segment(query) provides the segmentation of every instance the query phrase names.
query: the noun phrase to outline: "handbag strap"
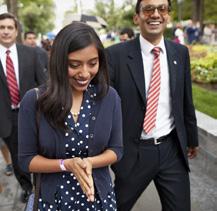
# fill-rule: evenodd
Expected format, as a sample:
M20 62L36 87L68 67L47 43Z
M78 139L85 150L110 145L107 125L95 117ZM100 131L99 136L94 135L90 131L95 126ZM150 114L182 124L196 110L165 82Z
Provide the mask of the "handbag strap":
M33 211L38 211L38 205L40 189L41 181L41 173L37 173L37 175L35 172L34 176L35 180L35 193L34 202ZM38 148L40 147L39 144L39 127L40 113L37 105L36 108L36 136ZM35 87L36 95L37 101L39 97L39 90L40 89L36 88Z

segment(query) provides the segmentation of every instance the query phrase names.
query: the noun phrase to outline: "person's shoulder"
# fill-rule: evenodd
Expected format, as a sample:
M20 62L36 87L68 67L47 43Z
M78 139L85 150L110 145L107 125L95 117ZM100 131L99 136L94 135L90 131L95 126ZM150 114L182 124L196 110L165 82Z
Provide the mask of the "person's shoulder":
M33 50L32 47L24 45L24 44L17 43L16 45L18 50L19 49L31 51Z
M172 40L165 40L166 47L168 48L172 48L177 51L188 51L188 49L185 45L171 41Z
M27 91L22 99L20 106L22 108L26 108L24 109L29 108L30 108L35 104L37 97L36 88L32 88L34 89L31 89Z
M41 87L40 89L38 88L33 88L29 90L25 93L25 94L23 98L25 100L30 101L34 99L35 100L38 96L41 91Z
M118 51L127 52L127 49L130 49L132 45L133 46L134 46L136 41L134 38L133 40L129 40L129 41L122 42L112 45L107 48L108 51Z
M107 96L110 98L119 99L119 96L117 92L113 87L109 86Z
M46 54L47 56L47 54L46 50L38 46L36 46L35 49L39 54Z
M33 54L36 54L36 50L32 47L21 44L16 44L18 52L25 53L29 55L29 56Z

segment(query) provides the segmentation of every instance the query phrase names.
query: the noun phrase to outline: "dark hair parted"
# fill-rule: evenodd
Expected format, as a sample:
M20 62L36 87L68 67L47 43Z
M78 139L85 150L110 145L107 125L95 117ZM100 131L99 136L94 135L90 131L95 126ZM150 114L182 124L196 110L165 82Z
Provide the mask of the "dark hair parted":
M136 14L139 14L140 10L140 3L144 0L137 0L136 6L135 9ZM172 3L171 5L171 0L168 0L169 11L170 9L171 11Z
M24 33L24 39L26 39L28 35L33 35L37 36L35 32L33 31L28 31Z
M105 96L108 90L108 82L109 84L107 62L104 48L99 38L94 29L86 24L79 22L73 22L62 29L55 38L51 50L50 60L49 67L49 78L45 90L41 96L39 97L38 104L39 111L43 113L45 117L52 127L61 129L65 131L69 128L64 124L65 119L69 113L72 105L72 91L71 87L69 83L68 72L68 54L87 47L90 45L95 45L98 51L99 59L99 70L95 77L92 79L91 84L95 84L100 86L97 86L97 97L95 100L101 99L104 95Z
M17 19L13 14L9 13L4 13L0 14L0 20L8 19L12 19L14 21L15 27L17 30L18 28L18 24L19 24Z

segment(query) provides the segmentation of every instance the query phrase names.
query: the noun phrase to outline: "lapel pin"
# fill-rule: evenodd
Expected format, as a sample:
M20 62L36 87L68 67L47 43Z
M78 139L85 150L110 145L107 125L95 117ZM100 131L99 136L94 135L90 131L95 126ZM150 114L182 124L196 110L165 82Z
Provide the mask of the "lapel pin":
M173 63L176 65L177 63L174 59Z

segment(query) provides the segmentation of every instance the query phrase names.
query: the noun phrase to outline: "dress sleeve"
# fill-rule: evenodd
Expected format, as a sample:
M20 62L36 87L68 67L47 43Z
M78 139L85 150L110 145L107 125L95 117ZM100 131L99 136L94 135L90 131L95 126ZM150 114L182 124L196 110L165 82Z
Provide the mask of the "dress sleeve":
M37 155L38 147L37 149L36 122L36 93L34 89L32 89L26 93L21 103L19 111L18 122L18 159L19 165L22 170L26 172L29 172L29 165L33 157Z
M115 106L114 104L112 127L111 135L109 143L108 148L112 150L116 153L118 160L120 160L123 154L123 141L122 124L122 115L121 106L121 102L120 98L116 92L115 93Z

